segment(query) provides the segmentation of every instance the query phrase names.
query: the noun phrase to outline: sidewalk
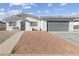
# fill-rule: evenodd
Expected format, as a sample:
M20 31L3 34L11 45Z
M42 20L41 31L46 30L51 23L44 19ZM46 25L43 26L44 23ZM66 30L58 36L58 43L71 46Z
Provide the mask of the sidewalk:
M14 48L18 41L21 37L23 35L24 31L20 31L22 32L18 32L10 38L5 41L4 43L0 44L0 55L9 55L11 52L13 48Z

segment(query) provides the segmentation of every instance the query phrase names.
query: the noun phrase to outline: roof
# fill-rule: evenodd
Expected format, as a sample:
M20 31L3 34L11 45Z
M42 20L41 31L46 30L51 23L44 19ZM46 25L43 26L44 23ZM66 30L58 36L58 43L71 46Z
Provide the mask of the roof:
M22 13L14 15L13 15L9 17L3 19L3 20L8 22L12 21L15 22L19 20L26 20L27 17L29 17L39 20L39 17L33 15Z
M41 17L41 20L50 21L75 21L77 20L73 20L75 19L79 20L79 17L67 17L55 16L57 17L49 16L48 16Z
M7 23L4 21L0 21L0 23L5 23L3 24Z
M3 19L3 20L8 22L12 21L15 22L19 20L26 20L24 21L28 20L25 18L30 17L38 20L51 21L79 21L79 17L68 17L56 16L57 17L51 16L45 16L39 17L29 14L24 13L20 13L20 14L13 15L9 17ZM39 20L39 18L40 18L40 19Z

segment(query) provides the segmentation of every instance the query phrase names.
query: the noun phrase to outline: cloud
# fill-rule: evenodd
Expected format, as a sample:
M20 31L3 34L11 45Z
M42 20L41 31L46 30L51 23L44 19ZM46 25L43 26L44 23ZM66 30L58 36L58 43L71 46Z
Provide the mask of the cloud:
M73 16L78 17L79 16L79 12L71 12L73 13L69 13L68 16Z
M9 6L15 6L16 4L16 6L20 5L24 5L24 3L10 3Z
M54 3L48 3L48 7L51 7L53 4Z
M32 3L27 3L23 5L22 4L22 9L30 9L34 6L38 6L36 4Z
M34 3L30 3L27 5L36 6L38 5Z
M3 7L2 9L1 7L0 11L4 11Z
M19 10L11 10L7 12L0 11L0 19L2 19L9 16L21 13L23 11Z
M60 6L64 6L68 4L66 3L61 3Z
M38 9L38 13L41 13L40 9L39 11Z
M23 6L22 9L31 9L33 7L29 6Z
M72 16L79 16L79 12L75 12L73 13L69 14Z
M4 12L0 12L0 16L4 16L6 14Z
M34 13L30 12L28 14L34 15Z
M43 12L48 13L49 13L49 10L46 10Z
M54 9L54 11L59 11L64 9L62 8L58 8L60 9Z
M8 14L13 15L18 14L22 12L21 10L12 10L8 12Z
M77 13L72 13L72 15L74 15L79 14L79 12Z
M33 7L31 6L37 6L37 4L33 3L11 3L9 4L10 8L12 6L21 6L23 10L24 9L29 9Z

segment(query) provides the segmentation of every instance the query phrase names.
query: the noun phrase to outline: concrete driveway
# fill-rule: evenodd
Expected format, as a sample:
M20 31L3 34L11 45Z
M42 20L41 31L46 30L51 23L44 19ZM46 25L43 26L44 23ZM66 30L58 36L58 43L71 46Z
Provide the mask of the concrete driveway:
M65 39L65 40L69 41L74 44L79 45L79 32L50 32L53 33L60 37Z

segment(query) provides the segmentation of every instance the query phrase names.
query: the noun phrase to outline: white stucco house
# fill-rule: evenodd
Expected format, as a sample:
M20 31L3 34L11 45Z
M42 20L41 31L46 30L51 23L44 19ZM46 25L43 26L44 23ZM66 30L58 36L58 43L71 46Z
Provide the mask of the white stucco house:
M43 20L40 20L39 17L27 14L22 13L20 14L14 15L4 19L5 22L6 20L6 30L10 30L8 31L15 30L19 30L32 31L34 29L40 31L38 30L47 31L46 27L46 23L48 23Z
M38 17L33 15L22 13L8 17L2 20L6 22L6 30L12 31L13 30L19 30L32 31L34 29L40 31L40 30L43 31L71 31L78 30L79 28L79 17L58 17L60 16L56 17L51 16L53 17L49 16L42 17L44 16L41 17Z

